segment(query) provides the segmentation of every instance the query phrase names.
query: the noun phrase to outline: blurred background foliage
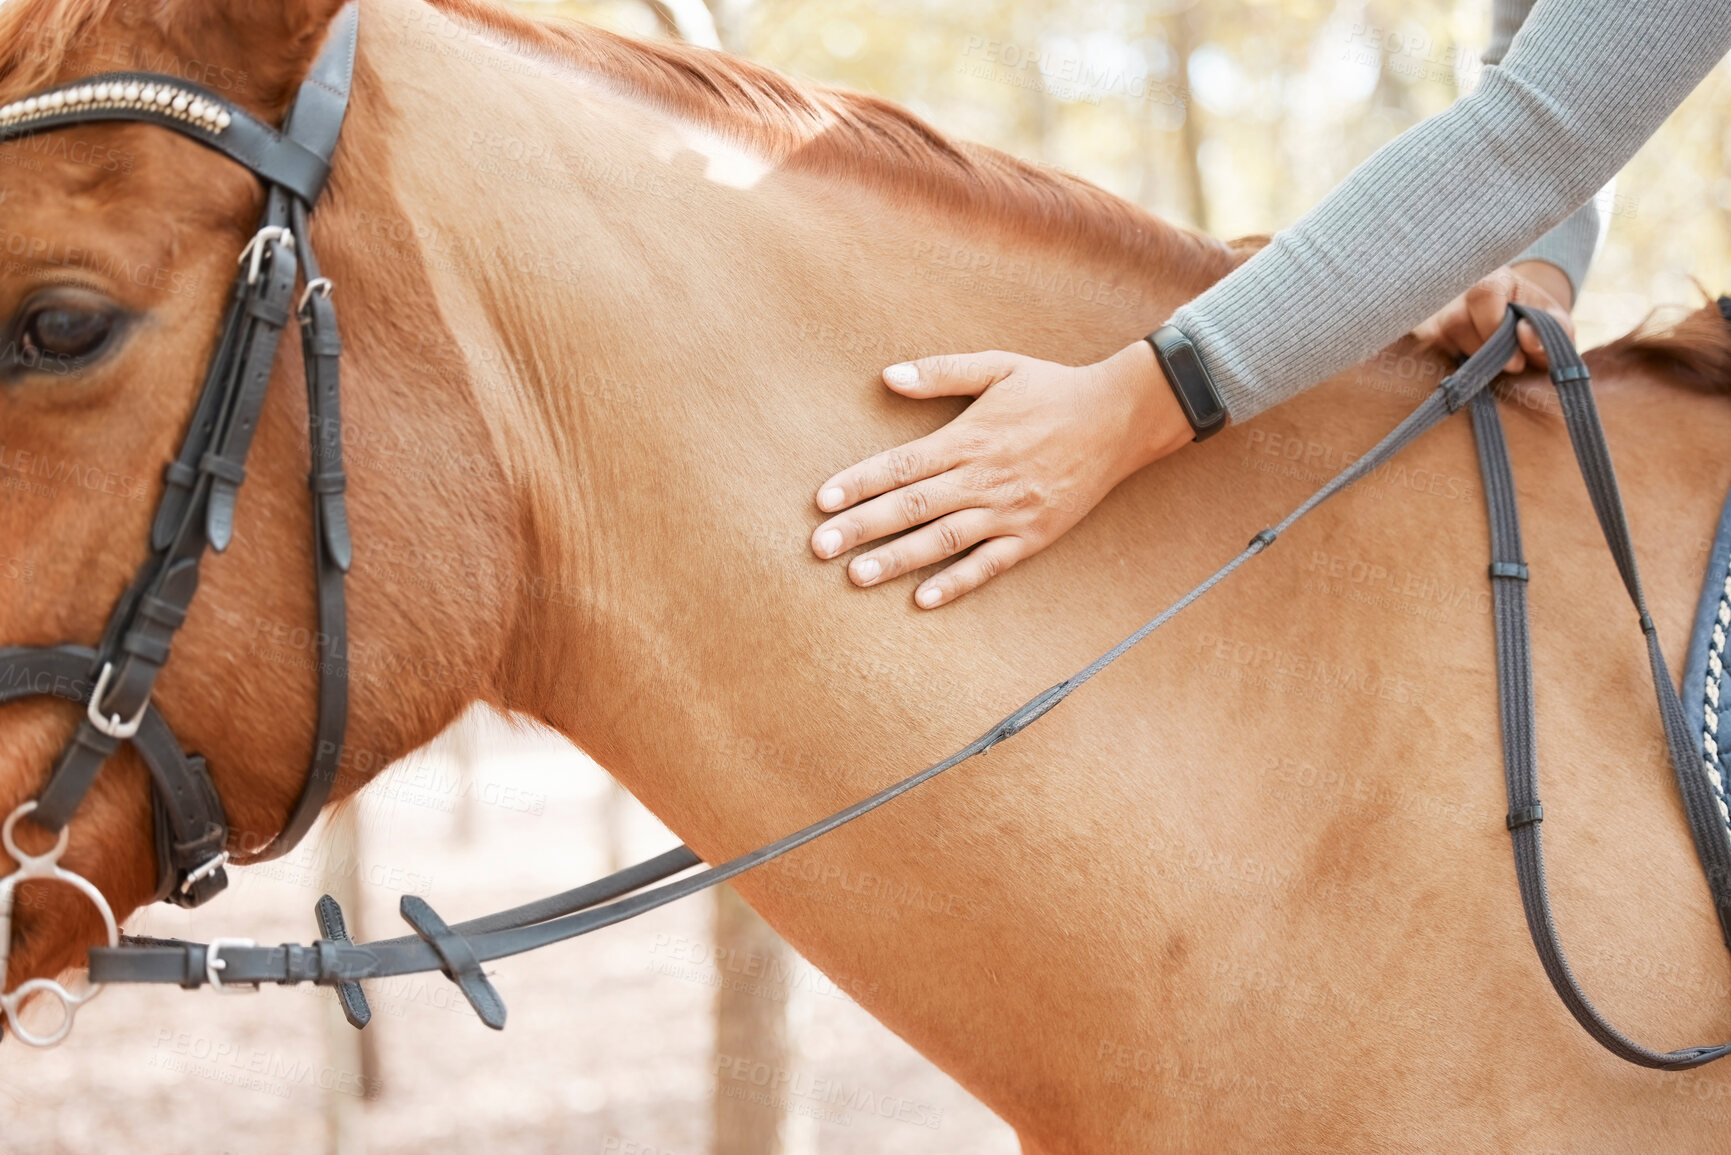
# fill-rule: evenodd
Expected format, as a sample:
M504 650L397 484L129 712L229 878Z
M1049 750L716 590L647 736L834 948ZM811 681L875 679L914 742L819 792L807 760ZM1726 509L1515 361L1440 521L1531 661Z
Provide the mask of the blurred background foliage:
M1490 0L707 0L517 0L525 11L569 17L638 36L679 36L753 58L792 75L869 91L903 103L946 132L1068 170L1159 214L1225 237L1276 231L1294 221L1374 150L1474 86L1490 28ZM1731 290L1731 69L1722 63L1599 199L1609 231L1576 311L1584 344L1595 344L1624 332L1660 306L1698 307L1707 293Z

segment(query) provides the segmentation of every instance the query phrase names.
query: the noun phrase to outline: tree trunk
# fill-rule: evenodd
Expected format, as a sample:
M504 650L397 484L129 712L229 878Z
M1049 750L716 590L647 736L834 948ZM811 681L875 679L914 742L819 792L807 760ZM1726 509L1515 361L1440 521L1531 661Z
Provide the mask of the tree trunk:
M718 975L715 1046L717 1085L714 1101L712 1155L804 1155L816 1150L811 1118L788 1111L790 1104L782 1089L795 1083L789 1076L799 1062L797 993L789 982L799 961L797 954L728 885L715 887L716 905L714 962ZM768 1078L767 1086L748 1078L732 1078L734 1072L764 1070L784 1076Z

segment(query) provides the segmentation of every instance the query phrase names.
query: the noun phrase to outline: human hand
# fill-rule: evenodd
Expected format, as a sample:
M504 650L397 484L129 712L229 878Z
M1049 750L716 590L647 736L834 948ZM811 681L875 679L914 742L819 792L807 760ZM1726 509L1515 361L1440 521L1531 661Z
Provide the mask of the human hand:
M1547 261L1527 261L1500 268L1478 282L1412 331L1414 336L1429 345L1459 358L1469 355L1481 348L1501 323L1511 302L1528 305L1554 315L1573 340L1575 332L1570 312L1574 297L1568 277ZM1507 372L1521 372L1529 361L1537 368L1549 367L1538 333L1524 320L1517 327L1519 347L1504 367Z
M1004 352L932 357L884 369L883 382L907 398L972 395L978 399L941 430L843 470L819 487L818 506L837 515L816 528L811 548L821 558L832 558L861 545L919 526L916 530L854 558L848 568L853 583L867 588L973 548L968 555L919 585L914 601L924 609L947 604L1049 545L1083 517L1123 478L1193 439L1192 430L1146 341L1139 341L1094 366L1071 367Z

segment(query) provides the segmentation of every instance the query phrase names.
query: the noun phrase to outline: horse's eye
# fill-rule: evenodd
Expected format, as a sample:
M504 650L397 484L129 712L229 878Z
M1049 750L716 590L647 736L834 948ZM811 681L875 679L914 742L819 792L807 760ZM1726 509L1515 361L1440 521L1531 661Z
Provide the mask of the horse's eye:
M107 342L115 329L115 315L107 309L61 302L45 304L25 317L21 335L21 358L26 364L46 358L57 360L82 360L97 354Z

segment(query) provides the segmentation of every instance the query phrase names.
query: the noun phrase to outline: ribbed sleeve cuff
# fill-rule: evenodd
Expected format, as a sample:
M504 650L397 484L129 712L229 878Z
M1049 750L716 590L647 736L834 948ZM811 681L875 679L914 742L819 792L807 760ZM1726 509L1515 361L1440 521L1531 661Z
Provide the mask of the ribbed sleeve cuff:
M1600 218L1594 201L1588 201L1560 224L1545 234L1510 263L1531 260L1545 260L1560 269L1569 279L1574 296L1577 302L1596 250L1600 228Z
M1257 381L1251 365L1246 361L1232 357L1229 352L1237 347L1222 327L1210 319L1210 311L1186 305L1175 312L1169 321L1190 339L1211 379L1220 393L1231 423L1247 421L1263 410L1288 399L1288 394Z

